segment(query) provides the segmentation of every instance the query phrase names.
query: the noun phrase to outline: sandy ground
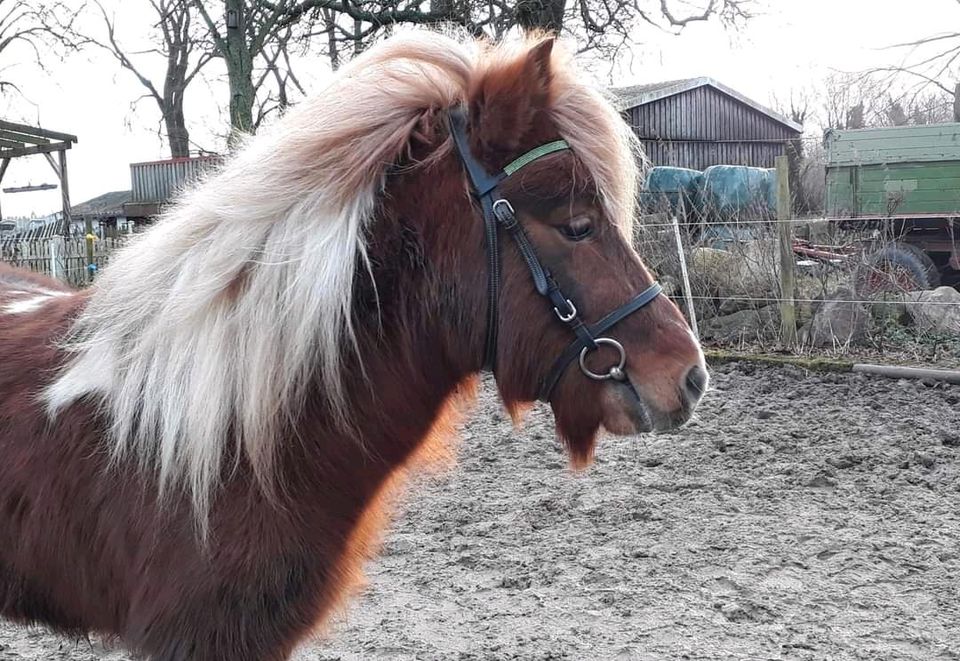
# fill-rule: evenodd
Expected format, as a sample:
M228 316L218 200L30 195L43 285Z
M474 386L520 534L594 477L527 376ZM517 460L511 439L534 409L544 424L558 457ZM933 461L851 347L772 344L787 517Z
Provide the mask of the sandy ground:
M302 648L297 661L381 659L659 659L960 659L960 388L915 382L864 379L858 376L810 374L795 368L769 369L740 364L714 368L714 386L695 422L681 432L639 439L604 439L596 465L584 474L572 475L553 437L549 411L535 410L520 433L514 431L491 397L485 397L464 431L458 466L443 474L416 480L405 497L378 560L368 568L369 586L326 641ZM128 659L121 652L2 625L0 629L0 659Z

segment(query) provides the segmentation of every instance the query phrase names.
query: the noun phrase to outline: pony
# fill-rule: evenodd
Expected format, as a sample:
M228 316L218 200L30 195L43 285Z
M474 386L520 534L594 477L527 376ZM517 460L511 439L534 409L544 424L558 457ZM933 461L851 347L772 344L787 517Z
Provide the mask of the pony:
M92 632L116 638L138 655L161 661L280 661L323 625L360 585L362 564L375 553L387 506L403 476L443 454L486 365L492 370L502 403L516 420L538 396L551 366L577 336L580 364L561 367L547 397L573 466L588 465L600 430L626 435L675 428L689 419L708 384L703 354L680 312L659 290L631 244L638 164L634 137L603 94L577 70L567 49L542 35L496 45L417 31L388 38L343 68L323 92L292 109L178 199L153 226L115 256L90 288L79 291L8 267L0 271L0 614L76 636ZM495 177L495 192L477 190L473 171L498 172L513 161L514 174ZM493 208L505 241L492 261L485 222ZM610 324L600 319L642 290L647 300Z

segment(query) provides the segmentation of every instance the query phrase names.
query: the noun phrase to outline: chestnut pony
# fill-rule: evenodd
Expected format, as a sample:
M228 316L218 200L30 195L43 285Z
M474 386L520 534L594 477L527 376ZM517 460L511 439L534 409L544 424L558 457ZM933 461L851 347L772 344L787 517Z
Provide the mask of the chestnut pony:
M356 587L362 562L373 552L387 495L399 477L446 440L486 361L491 364L503 403L515 415L538 395L558 356L600 319L646 291L650 299L603 333L615 342L584 346L582 369L573 357L547 395L559 432L576 464L588 463L600 427L619 435L675 427L687 421L707 385L702 353L674 304L650 288L654 281L629 244L637 172L632 137L618 115L550 39L530 38L511 45L484 45L418 31L390 38L345 67L323 93L297 106L176 203L155 226L114 258L91 289L78 292L13 269L0 270L0 610L7 618L72 633L97 632L118 637L135 652L160 661L284 660ZM514 162L512 175L497 178L496 199L505 199L541 269L577 312L575 319L542 296L514 231L501 228L495 297L484 212L465 162L471 159L493 174ZM495 319L496 349L488 352L487 319ZM455 146L454 114L463 121L464 145Z

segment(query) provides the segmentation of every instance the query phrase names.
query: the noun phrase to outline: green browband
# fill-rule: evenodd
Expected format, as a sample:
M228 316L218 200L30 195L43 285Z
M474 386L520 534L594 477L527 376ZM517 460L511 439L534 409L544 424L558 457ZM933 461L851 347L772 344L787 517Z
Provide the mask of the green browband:
M503 172L508 176L512 175L520 169L538 159L550 154L560 151L570 149L569 144L564 140L559 140L541 145L527 152L504 167Z

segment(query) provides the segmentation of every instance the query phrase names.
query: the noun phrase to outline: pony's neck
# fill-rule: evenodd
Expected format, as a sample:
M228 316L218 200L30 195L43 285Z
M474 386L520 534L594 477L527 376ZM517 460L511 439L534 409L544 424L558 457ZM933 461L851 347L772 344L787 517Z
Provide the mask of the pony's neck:
M379 482L404 463L429 439L447 434L452 411L460 408L482 366L486 308L486 273L482 250L482 234L456 168L444 163L441 167L420 169L389 182L392 189L379 209L367 244L370 272L363 266L358 268L353 298L356 351L349 350L343 364L344 388L349 418L345 427L338 427L318 390L308 400L298 431L315 437L313 457L298 457L323 473L341 459L362 462L364 475ZM477 255L465 257L464 245L477 245ZM407 191L431 191L423 198ZM350 466L340 465L339 469L355 472Z

